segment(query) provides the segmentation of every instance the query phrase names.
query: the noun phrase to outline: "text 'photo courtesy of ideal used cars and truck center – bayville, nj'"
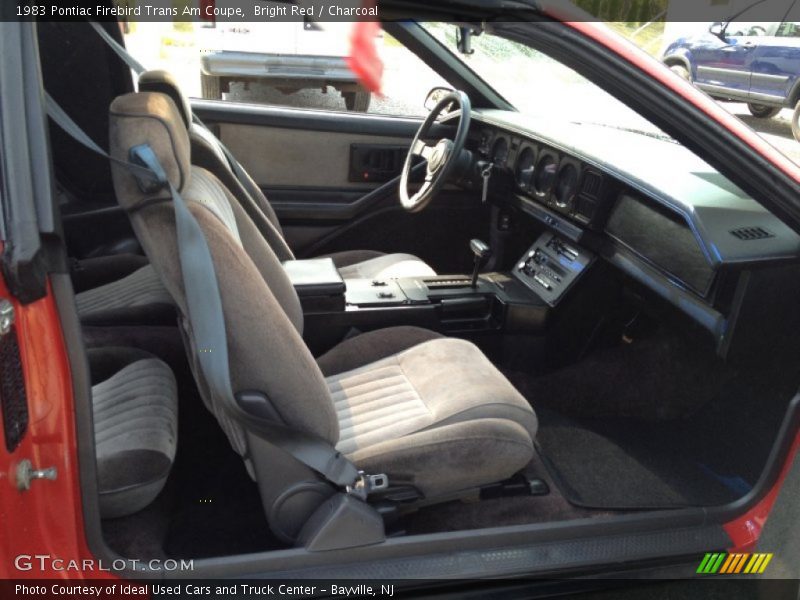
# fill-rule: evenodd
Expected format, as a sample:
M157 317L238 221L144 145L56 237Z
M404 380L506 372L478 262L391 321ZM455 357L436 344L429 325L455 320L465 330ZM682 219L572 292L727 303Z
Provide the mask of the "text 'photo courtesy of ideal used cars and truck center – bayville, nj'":
M800 0L44 0L0 0L0 599L167 598L664 598L800 599Z

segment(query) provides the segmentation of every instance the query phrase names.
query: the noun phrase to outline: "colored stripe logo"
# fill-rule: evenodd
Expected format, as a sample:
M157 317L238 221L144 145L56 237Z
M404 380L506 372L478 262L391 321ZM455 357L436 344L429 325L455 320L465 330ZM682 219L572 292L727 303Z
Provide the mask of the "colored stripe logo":
M706 553L696 572L700 574L763 574L773 557L772 553Z

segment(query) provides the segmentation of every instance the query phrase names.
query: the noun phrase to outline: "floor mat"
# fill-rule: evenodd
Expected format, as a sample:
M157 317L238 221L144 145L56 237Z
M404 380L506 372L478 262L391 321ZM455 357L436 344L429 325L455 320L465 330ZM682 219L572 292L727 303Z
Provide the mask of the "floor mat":
M629 419L571 419L545 409L539 409L540 427L537 438L551 472L565 496L576 505L604 509L637 509L719 505L734 500L747 490L748 483L719 476L672 443L662 424L648 424Z
M720 505L738 499L750 491L762 473L790 401L796 391L800 375L795 357L731 365L714 358L714 352L690 337L682 338L672 331L662 330L647 338L603 350L563 369L539 375L506 370L507 376L532 405L541 420L537 441L547 464L569 501L584 507L625 510Z
M401 523L408 534L419 534L480 529L485 528L601 517L613 514L607 511L593 511L577 507L565 499L537 452L533 459L523 472L529 479L543 479L548 486L549 494L539 496L516 496L470 501L454 501L426 507L404 517Z

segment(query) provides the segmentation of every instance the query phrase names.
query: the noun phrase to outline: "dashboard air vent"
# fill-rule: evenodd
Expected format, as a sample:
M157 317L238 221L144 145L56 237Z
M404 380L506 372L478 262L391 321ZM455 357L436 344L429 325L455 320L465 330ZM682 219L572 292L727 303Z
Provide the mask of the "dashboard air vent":
M584 176L581 188L581 194L593 198L597 198L599 195L603 180L601 175L592 171L587 171Z
M745 241L764 239L775 237L774 234L763 228L758 226L754 226L752 227L743 227L731 230L730 233L738 239Z

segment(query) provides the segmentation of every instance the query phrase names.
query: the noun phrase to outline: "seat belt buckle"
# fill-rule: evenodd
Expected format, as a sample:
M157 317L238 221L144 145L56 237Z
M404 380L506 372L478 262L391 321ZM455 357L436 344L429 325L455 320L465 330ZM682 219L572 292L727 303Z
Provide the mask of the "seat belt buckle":
M346 488L347 493L357 497L362 500L366 500L370 494L388 489L389 482L387 474L380 474L370 475L359 470L359 477L354 483Z

